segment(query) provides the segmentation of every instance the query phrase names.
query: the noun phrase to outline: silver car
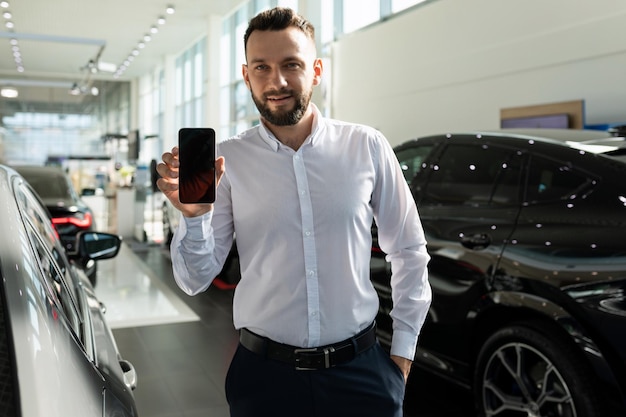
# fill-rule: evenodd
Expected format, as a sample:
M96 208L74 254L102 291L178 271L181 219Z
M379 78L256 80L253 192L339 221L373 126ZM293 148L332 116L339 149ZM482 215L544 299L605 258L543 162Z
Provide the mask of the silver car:
M0 303L0 415L12 417L72 417L122 417L138 415L132 390L136 387L136 374L132 365L121 358L111 331L104 318L104 306L98 301L92 286L80 265L85 259L99 260L114 257L119 251L121 240L117 235L87 231L79 233L75 250L71 253L66 253L49 219L49 214L33 190L21 176L10 168L0 165Z

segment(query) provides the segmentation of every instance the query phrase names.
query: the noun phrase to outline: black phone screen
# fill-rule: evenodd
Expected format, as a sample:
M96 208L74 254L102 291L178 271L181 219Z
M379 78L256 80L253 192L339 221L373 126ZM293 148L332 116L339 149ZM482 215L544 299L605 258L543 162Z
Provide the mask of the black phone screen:
M215 200L215 131L210 128L183 128L179 130L179 159L180 163L179 172L179 198L180 202L189 204L196 203L213 203Z

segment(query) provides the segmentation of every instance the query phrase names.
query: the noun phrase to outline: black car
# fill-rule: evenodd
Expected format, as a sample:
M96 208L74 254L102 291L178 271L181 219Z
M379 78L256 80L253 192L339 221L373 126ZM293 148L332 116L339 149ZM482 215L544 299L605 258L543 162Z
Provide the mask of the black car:
M22 175L39 195L50 213L53 225L59 234L64 247L71 252L75 250L76 236L80 231L88 231L95 230L94 215L91 209L80 197L66 173L61 167L53 166L16 166L12 167ZM88 260L84 267L91 282L95 287L97 278L97 264L92 260Z
M433 290L433 302L421 334L414 364L471 390L477 412L480 416L578 416L593 417L626 415L626 195L626 140L604 132L546 129L530 131L503 131L433 135L412 140L394 149L418 207L428 243L430 284ZM379 338L388 347L391 338L389 267L376 244L375 226L371 273L381 301L378 320ZM420 392L407 392L407 396L421 396Z
M121 238L114 234L82 231L78 234L74 251L68 252L62 245L45 208L37 195L24 179L13 170L0 165L0 304L0 416L8 417L136 417L138 413L133 392L138 380L133 365L122 358L112 332L105 319L105 307L98 298L82 267L86 259L103 260L116 256L121 246Z

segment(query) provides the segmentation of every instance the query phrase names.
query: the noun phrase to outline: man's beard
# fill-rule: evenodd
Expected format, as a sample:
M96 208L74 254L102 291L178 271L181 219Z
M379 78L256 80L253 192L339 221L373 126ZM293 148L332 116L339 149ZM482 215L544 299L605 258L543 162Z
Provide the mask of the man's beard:
M257 98L252 91L251 94L253 100L261 116L269 123L276 126L288 126L297 124L303 117L309 105L312 95L312 90L306 91L300 94L297 94L293 91L285 89L281 89L280 91L272 91L264 94L262 99ZM293 96L296 100L294 107L292 109L283 111L272 111L267 104L268 101L267 96L276 95L287 95L285 94Z

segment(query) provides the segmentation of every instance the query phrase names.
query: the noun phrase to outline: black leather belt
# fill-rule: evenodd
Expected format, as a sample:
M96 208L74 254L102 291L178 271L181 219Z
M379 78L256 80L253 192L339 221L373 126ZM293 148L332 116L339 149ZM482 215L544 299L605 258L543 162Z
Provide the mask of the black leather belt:
M293 365L296 370L313 370L330 368L350 361L357 355L374 345L376 341L376 328L374 323L355 336L335 344L312 348L301 348L276 342L256 334L244 328L240 332L240 344L252 352L270 359Z

